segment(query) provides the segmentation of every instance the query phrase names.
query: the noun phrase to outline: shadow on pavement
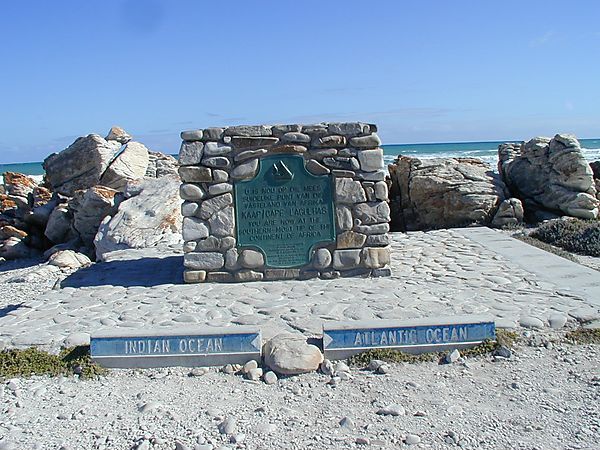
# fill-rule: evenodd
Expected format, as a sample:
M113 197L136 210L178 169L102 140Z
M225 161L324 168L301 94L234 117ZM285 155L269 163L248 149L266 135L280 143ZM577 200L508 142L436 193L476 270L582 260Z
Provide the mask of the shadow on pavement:
M19 304L14 304L8 305L2 308L0 308L0 318L7 316L9 313L23 307L23 303Z
M87 268L81 269L69 276L61 282L61 288L70 287L76 288L107 285L129 287L137 286L150 287L165 284L183 284L183 255L163 257L149 257L127 260L117 260L109 262L96 263Z
M22 258L20 259L10 260L0 263L0 274L10 271L24 268L33 267L45 262L44 258Z

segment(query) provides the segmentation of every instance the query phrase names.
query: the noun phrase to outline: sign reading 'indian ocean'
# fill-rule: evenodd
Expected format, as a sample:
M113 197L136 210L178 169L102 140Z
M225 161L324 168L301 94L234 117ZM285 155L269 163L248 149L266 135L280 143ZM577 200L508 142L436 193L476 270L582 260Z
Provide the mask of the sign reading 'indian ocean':
M323 329L323 344L325 356L329 358L344 358L374 348L393 348L409 353L420 353L428 351L435 351L472 346L487 340L495 340L495 324L493 320L487 317L467 316L436 319L418 319L407 321L383 321L332 323L325 323Z
M335 240L335 228L332 184L330 175L315 176L306 170L303 157L294 155L276 155L261 159L258 174L253 179L236 182L234 191L238 247L256 247L264 253L267 267L288 268L302 266L309 262L313 246L320 242L330 242Z
M129 333L117 332L98 333L91 337L91 355L94 360L105 367L147 368L151 367L186 366L210 366L239 363L260 357L261 345L261 333L256 327L238 327L214 328L181 328L151 332L143 329Z

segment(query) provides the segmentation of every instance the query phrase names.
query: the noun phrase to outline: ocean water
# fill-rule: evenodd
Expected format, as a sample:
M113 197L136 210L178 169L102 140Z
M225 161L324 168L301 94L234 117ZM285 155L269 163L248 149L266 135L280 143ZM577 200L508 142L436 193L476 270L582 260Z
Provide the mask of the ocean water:
M519 142L517 141L489 141L487 142L442 143L414 144L406 144L384 145L384 158L387 163L391 163L399 155L423 158L467 157L473 157L478 158L488 163L495 168L498 160L497 151L499 145L506 142ZM583 154L588 162L600 160L600 138L596 139L579 139L581 145Z
M495 169L497 161L497 149L500 144L511 141L490 141L484 142L442 143L400 144L383 145L385 163L391 163L399 155L410 156L422 158L459 157L474 157L479 158L488 163ZM0 164L0 178L3 173L8 171L21 173L39 178L45 173L40 162ZM600 160L600 138L594 139L580 139L583 155L589 162Z

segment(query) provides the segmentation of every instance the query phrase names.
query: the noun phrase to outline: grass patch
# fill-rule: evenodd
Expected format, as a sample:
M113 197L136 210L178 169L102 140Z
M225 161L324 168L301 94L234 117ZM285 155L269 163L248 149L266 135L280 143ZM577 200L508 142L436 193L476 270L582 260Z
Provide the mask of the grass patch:
M52 376L65 375L70 375L78 372L82 378L93 378L106 374L107 370L92 362L89 350L89 346L82 346L62 350L57 356L33 347L23 350L11 349L0 352L0 379L4 379L14 377L26 377L34 375L48 375Z
M519 333L515 331L512 331L504 329L496 329L496 342L498 346L504 346L510 348L512 348L519 339Z
M349 365L360 367L365 367L373 360L380 360L392 363L415 363L439 361L446 352L429 352L418 354L410 354L397 350L385 348L373 349L351 356L348 360ZM518 333L501 329L496 329L496 341L487 340L471 348L465 348L459 350L463 357L473 357L491 353L499 347L504 346L510 348L514 345L518 338Z
M579 328L574 330L570 331L565 335L565 339L569 342L575 344L600 344L600 329L593 329Z
M573 220L555 220L544 223L532 232L531 236L539 240L571 252L583 255L595 257L600 257L600 221L596 220L589 220L575 219Z
M564 258L573 262L578 262L574 256L568 252L558 247L551 245L532 237L528 235L520 234L514 234L513 237L520 240L525 243L540 249Z

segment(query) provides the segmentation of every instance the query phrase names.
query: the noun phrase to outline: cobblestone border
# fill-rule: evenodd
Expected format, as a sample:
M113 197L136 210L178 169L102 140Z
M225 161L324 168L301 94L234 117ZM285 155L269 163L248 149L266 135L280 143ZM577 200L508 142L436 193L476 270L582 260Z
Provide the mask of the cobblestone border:
M181 132L182 144L179 156L179 173L183 181L180 192L182 198L185 282L242 282L249 281L321 278L328 279L344 276L389 276L390 249L388 192L380 139L375 125L355 122L351 123L325 123L310 125L237 126ZM303 156L307 171L315 175L328 175L333 178L337 241L315 249L309 264L298 268L266 268L263 254L252 248L242 248L237 245L233 192L235 182L252 178L257 174L260 159L277 154L294 154Z

